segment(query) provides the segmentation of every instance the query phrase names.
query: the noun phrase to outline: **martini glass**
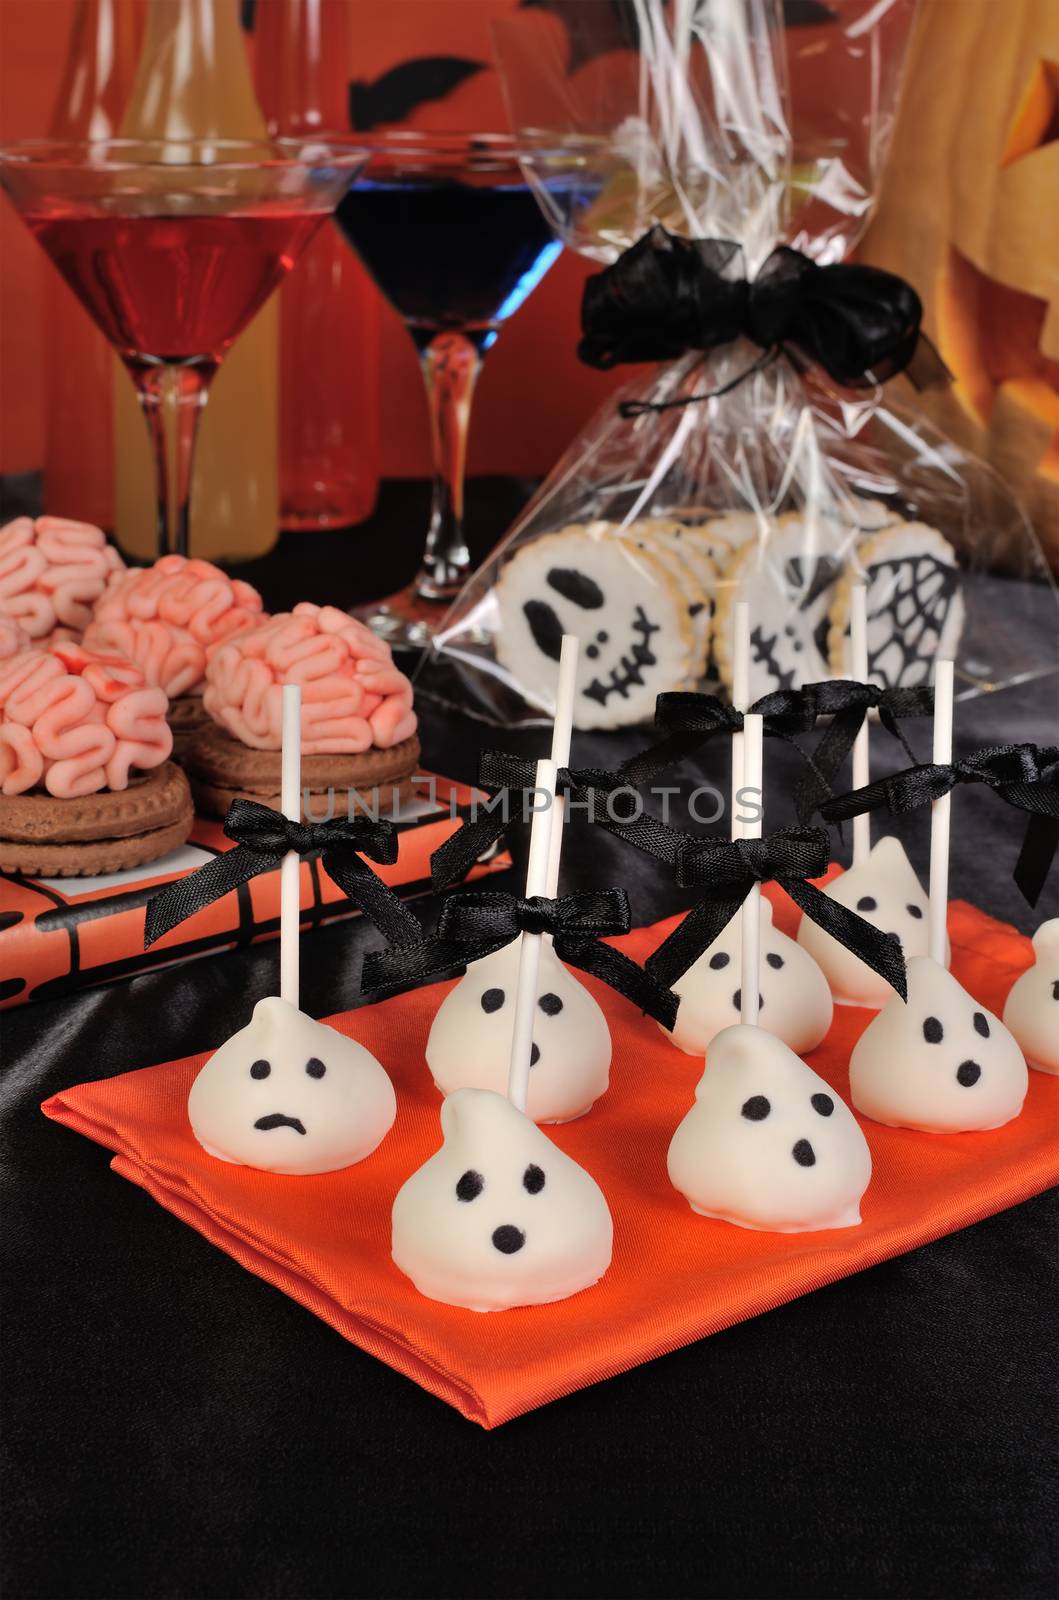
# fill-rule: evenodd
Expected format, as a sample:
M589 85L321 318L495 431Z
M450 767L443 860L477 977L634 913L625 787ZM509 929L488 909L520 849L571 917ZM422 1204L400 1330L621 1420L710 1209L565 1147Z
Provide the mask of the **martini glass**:
M501 325L532 292L561 250L522 172L515 143L509 136L488 134L391 132L356 136L370 153L364 179L339 205L335 219L380 288L404 320L418 351L430 408L434 477L431 515L422 567L410 587L358 613L378 632L400 647L426 644L470 573L471 559L463 528L465 454L473 393L483 357L496 340Z
M340 140L114 140L80 142L34 141L0 148L0 181L28 227L122 359L134 383L147 423L157 463L159 553L189 553L188 502L195 435L211 382L235 339L258 311L363 168L366 152Z

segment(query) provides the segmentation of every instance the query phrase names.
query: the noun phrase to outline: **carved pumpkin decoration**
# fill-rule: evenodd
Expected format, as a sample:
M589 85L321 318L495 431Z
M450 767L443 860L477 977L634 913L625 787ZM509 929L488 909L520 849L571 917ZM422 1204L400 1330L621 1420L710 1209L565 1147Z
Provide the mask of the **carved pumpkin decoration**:
M898 272L914 284L924 301L925 327L956 379L950 388L924 391L918 403L948 434L993 464L1021 495L1053 567L1059 568L1059 4L1054 0L962 0L923 0L915 30L897 124L878 210L859 257Z

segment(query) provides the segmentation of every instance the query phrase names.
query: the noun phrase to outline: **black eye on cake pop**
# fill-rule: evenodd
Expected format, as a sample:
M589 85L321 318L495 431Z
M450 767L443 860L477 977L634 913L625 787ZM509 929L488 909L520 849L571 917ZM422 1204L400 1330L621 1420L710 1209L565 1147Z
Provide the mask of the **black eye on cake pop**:
M539 1193L545 1185L546 1179L543 1170L535 1164L529 1164L524 1172L522 1182L527 1192L534 1195Z
M540 1048L534 1041L531 1048L530 1065L531 1068L537 1064L540 1058Z
M1053 981L1052 992L1052 999L1055 1001L1059 1001L1059 980Z
M990 1038L990 1030L988 1020L984 1013L980 1011L975 1011L973 1018L973 1025L975 1030L982 1038Z
M497 1250L505 1254L513 1254L522 1248L525 1242L525 1234L511 1224L499 1226L492 1234L492 1243Z
M492 1014L501 1008L505 1001L505 991L500 988L490 988L482 994L480 1003L483 1010L486 1014Z
M733 1007L738 1012L741 1008L741 988L735 991L732 999ZM765 1003L763 996L759 993L758 1002L759 1011L764 1008Z
M937 1017L929 1016L924 1021L922 1030L925 1041L932 1044L937 1044L941 1042L944 1036L944 1030L941 1022Z
M265 1079L270 1075L271 1067L269 1061L262 1059L255 1060L250 1068L250 1074L252 1079L259 1080Z
M812 1145L808 1140L802 1139L796 1142L792 1149L792 1155L797 1164L804 1167L809 1167L815 1165L816 1157Z
M709 967L713 970L720 970L724 968L729 964L730 958L728 953L722 951L716 953L710 958Z
M774 952L769 952L766 956L766 960L768 965L775 970L779 970L783 968L784 964L784 960L782 956Z
M316 1079L321 1079L325 1074L327 1069L325 1063L318 1058L313 1057L308 1060L305 1067L306 1074L311 1078Z
M469 1169L462 1174L456 1185L456 1195L459 1200L465 1202L473 1201L484 1189L485 1181L482 1175L472 1169Z
M959 1084L964 1087L970 1087L977 1083L981 1076L981 1067L975 1062L970 1059L960 1064L956 1072L956 1078Z
M834 1112L834 1099L826 1093L814 1093L811 1098L811 1105L821 1116L828 1117Z
M910 902L906 907L908 914L913 918L917 920L921 920L924 914L921 907Z
M871 912L877 909L878 902L873 896L863 896L857 901L856 908L857 912Z
M755 1121L764 1120L770 1114L771 1106L766 1096L756 1095L749 1098L741 1107L741 1115L748 1120Z
M552 991L540 996L538 1004L544 1014L551 1017L559 1014L563 1008L563 1000Z

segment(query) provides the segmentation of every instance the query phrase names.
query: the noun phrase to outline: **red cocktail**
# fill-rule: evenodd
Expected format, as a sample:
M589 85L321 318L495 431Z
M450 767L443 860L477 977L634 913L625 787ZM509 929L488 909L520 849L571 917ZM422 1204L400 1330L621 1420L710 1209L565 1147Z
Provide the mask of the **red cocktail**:
M338 140L277 140L266 143L221 140L163 141L36 142L0 149L0 179L28 226L125 363L135 383L155 447L158 473L160 552L188 549L187 503L195 432L210 382L231 344L260 308L363 168L366 154Z

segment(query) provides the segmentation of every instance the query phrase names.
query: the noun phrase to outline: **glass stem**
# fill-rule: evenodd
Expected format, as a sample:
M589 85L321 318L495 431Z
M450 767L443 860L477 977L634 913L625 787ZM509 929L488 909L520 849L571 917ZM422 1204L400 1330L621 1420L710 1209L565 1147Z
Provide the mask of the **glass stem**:
M481 363L479 351L467 336L458 332L438 333L420 353L430 412L434 475L431 518L422 567L415 584L418 595L426 600L448 602L456 596L470 572L470 555L464 533L464 484L467 436L473 394Z
M172 364L130 367L155 454L158 513L158 554L189 554L189 505L192 465L199 422L216 365L201 363L193 366Z

